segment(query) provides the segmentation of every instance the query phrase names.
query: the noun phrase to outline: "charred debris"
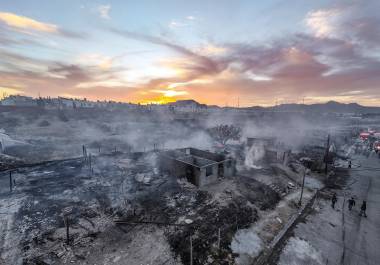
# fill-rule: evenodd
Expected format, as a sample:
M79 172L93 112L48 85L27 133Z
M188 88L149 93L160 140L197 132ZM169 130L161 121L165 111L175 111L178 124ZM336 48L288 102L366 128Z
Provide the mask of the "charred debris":
M170 149L157 144L152 150L135 152L130 148L115 149L106 153L97 146L83 146L80 157L36 163L23 163L19 161L7 165L1 173L1 207L8 205L8 217L1 220L8 231L6 237L1 238L3 258L26 264L89 264L101 257L108 257L112 260L118 260L126 253L138 253L138 248L161 246L157 254L153 251L149 260L155 264L234 264L238 255L231 249L231 243L237 231L249 228L264 216L267 211L273 210L283 197L300 188L304 167L301 157L309 157L312 170L322 172L326 147L303 146L303 149L293 150L275 137L254 137L242 139L221 149L205 150L191 147ZM144 260L140 256L129 254L133 264ZM13 189L8 191L8 180Z

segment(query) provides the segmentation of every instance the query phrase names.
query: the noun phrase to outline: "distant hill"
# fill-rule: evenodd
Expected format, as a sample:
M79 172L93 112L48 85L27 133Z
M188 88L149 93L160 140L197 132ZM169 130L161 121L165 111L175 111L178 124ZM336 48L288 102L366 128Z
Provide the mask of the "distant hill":
M271 107L251 106L253 107L241 108L256 111L273 111L296 112L310 112L349 113L356 113L360 114L367 113L380 113L380 107L373 107L363 106L359 104L355 103L349 103L347 104L334 101L330 101L326 103L310 104L311 105L303 104L283 104ZM202 107L217 108L221 108L214 105L210 106L203 104L201 104L194 100L188 99L190 100L179 100L172 103L168 103L168 105L180 107L185 107L198 108ZM227 108L231 109L234 107L229 107Z
M308 112L318 112L351 113L380 113L380 107L371 107L363 106L359 104L355 103L349 103L347 104L334 101L330 101L326 103L310 104L311 105L302 104L283 104L271 107L265 108L265 110L280 111L292 111L299 112L303 111ZM257 107L252 107L249 109L257 109Z

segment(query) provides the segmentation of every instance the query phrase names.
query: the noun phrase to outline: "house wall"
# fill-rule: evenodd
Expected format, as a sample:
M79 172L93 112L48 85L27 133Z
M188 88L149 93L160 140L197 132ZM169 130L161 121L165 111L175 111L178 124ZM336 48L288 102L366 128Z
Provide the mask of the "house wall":
M178 178L185 178L191 183L195 185L199 186L200 180L200 169L187 163L165 156L160 156L159 161L159 166L161 171L167 172L174 176Z
M212 167L212 174L208 176L206 176L206 170L207 166L201 168L200 170L199 181L199 185L197 186L202 186L216 182L218 178L218 164L214 164L208 167Z
M274 146L276 141L275 138L269 137L265 138L254 138L248 137L247 140L247 144L250 148L253 145L261 145L265 147Z
M264 156L265 161L274 163L275 162L279 161L277 160L278 156L277 151L273 150L266 149L265 152L265 158Z
M210 160L218 162L225 160L225 156L220 154L217 154L206 151L196 149L192 148L186 148L185 150L186 154L188 154L196 156Z
M160 169L164 171L169 172L174 175L178 177L185 177L186 175L187 164L177 160L173 159L169 157L162 156L161 158L160 156Z
M235 173L235 164L233 160L231 159L232 160L227 160L223 162L222 161L223 167L223 176L226 177L230 177L234 175Z
M288 164L290 160L291 150L287 150L289 151L285 151L282 153L282 157L281 160L284 165L287 165Z

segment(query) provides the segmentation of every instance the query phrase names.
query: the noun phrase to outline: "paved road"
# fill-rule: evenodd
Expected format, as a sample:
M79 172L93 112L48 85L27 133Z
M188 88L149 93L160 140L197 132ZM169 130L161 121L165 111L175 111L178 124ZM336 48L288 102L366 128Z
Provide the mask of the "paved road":
M364 156L355 156L353 159L354 164L360 163L360 167L356 169L351 169L349 173L342 172L344 178L347 178L346 184L343 190L335 190L338 194L338 201L334 210L329 200L322 199L318 200L315 206L315 213L308 216L305 223L298 224L294 231L294 236L289 240L282 253L278 264L285 265L301 265L305 264L320 265L330 264L339 265L380 265L380 158L373 156L368 158ZM359 216L360 207L363 200L367 200L367 218ZM347 201L350 196L355 196L357 202L355 208L351 211L348 210Z

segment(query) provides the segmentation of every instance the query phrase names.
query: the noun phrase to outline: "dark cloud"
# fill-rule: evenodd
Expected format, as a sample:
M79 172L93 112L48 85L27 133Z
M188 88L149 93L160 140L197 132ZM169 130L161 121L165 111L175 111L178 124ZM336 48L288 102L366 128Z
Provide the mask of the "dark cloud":
M63 29L61 29L58 31L58 35L59 35L66 38L82 40L89 40L90 38L90 34L85 32L80 32Z
M78 82L82 82L91 80L91 76L88 70L84 69L84 68L74 64L68 65L61 63L56 63L55 65L51 66L48 67L48 72L53 74L57 74L65 78L66 79L74 80Z
M84 93L88 96L95 91L92 89L81 89L77 86L82 83L88 83L107 80L115 78L120 71L125 71L126 69L119 67L111 67L104 69L96 65L89 65L69 64L62 62L51 61L38 59L0 49L0 56L3 60L0 61L0 87L19 87L24 93L34 95L40 94L55 96L68 94L80 96ZM109 87L103 87L105 93L110 90L116 90ZM116 91L120 91L119 87ZM93 98L97 96L93 95Z
M162 46L170 49L192 60L182 64L182 68L189 71L190 78L195 78L199 76L206 75L211 75L216 74L223 70L226 66L215 60L211 58L197 53L185 47L168 40L156 36L123 30L121 30L114 28L108 28L108 30L123 37L142 41Z

